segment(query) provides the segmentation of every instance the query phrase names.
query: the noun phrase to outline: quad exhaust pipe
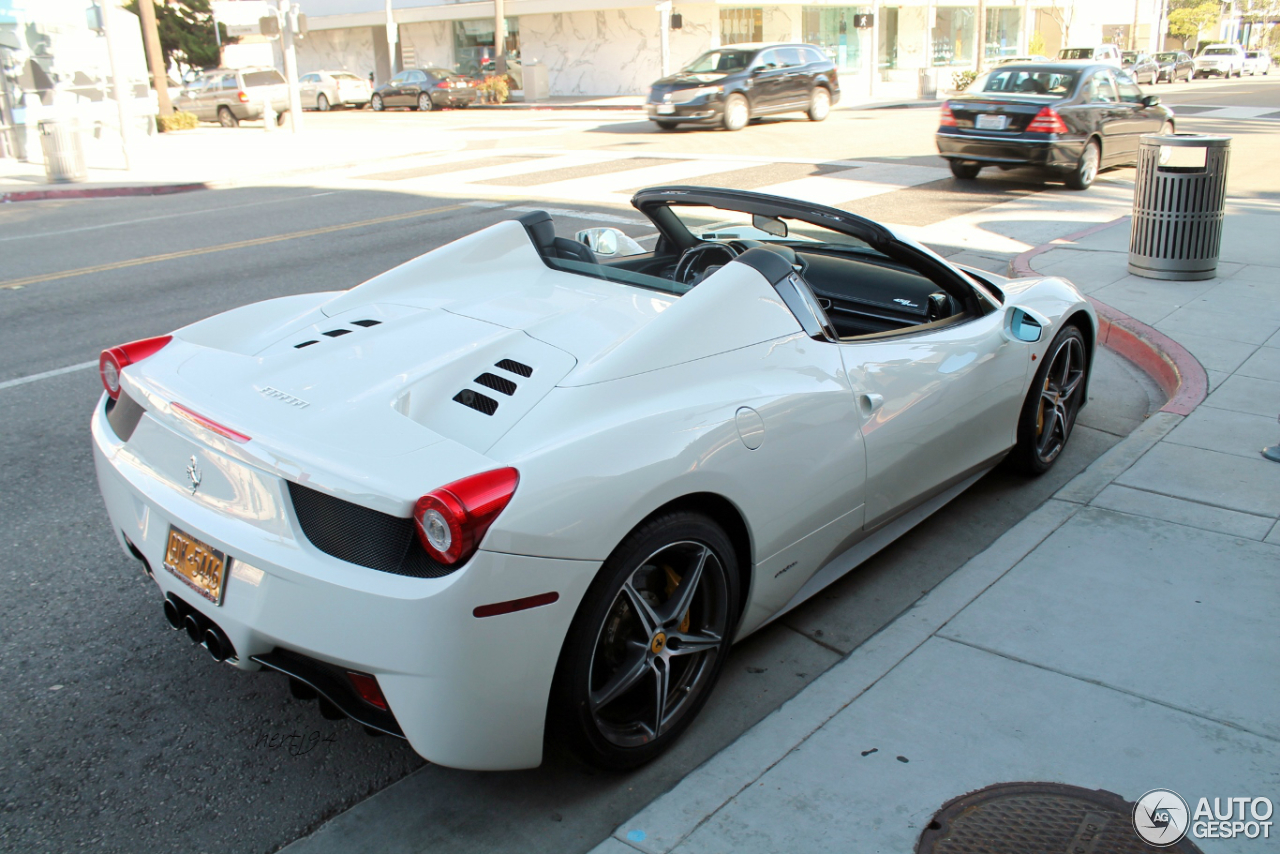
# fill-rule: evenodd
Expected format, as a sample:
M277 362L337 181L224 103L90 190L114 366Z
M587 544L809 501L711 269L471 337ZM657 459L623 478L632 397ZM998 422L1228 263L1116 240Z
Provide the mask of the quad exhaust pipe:
M163 605L163 610L166 621L173 630L183 630L194 645L202 645L215 661L223 662L236 657L234 646L223 630L211 620L193 608L177 596L171 593L166 598Z

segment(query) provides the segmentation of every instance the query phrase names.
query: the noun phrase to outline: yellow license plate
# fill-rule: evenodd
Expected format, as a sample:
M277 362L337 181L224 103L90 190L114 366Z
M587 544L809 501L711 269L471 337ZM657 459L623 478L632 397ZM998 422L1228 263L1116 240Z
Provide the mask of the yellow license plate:
M227 561L225 553L172 526L169 530L167 546L163 566L205 598L216 605L221 605L225 584L225 572Z

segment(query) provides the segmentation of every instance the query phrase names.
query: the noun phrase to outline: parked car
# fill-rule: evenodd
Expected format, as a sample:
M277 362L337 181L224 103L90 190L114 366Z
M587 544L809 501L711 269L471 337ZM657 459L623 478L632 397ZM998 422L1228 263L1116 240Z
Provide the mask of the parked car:
M718 124L731 131L741 130L751 120L762 116L786 112L805 112L812 121L823 121L841 96L835 63L818 47L806 44L739 44L706 52L680 71L652 84L646 107L649 119L663 130L670 130L682 123Z
M475 80L456 72L436 67L406 69L393 76L390 81L376 89L371 96L370 105L375 112L392 107L405 107L426 112L439 107L466 108L476 100Z
M1241 77L1243 73L1245 57L1243 49L1239 45L1231 44L1217 44L1204 47L1194 59L1194 72L1197 77L1215 75L1226 77Z
M372 92L372 85L368 79L346 71L319 71L302 75L299 79L300 97L304 108L314 108L320 111L329 111L332 107L353 106L359 108L369 103Z
M965 92L944 102L936 140L940 155L947 159L955 177L966 180L976 178L983 167L991 166L1006 169L1030 165L1062 178L1073 190L1089 188L1101 168L1136 162L1139 137L1145 133L1174 132L1173 113L1153 95L1145 95L1126 73L1108 65L1065 63L1003 66L977 78Z
M267 67L251 68L217 69L202 73L181 91L174 105L175 109L193 113L202 121L217 122L225 127L234 128L241 121L262 119L264 114L264 104L270 102L275 113L277 124L283 124L289 109L288 87L284 77L277 69Z
M1119 47L1113 44L1104 44L1094 47L1087 47L1065 48L1060 50L1057 57L1058 61L1084 61L1111 65L1118 68L1122 66L1122 55Z
M684 186L642 190L632 200L660 235L655 252L601 259L539 210L486 227L346 291L289 296L237 308L163 336L110 348L101 355L102 395L92 413L92 450L111 530L150 578L169 623L239 670L285 673L294 694L407 742L432 763L487 771L536 766L548 735L606 769L635 768L671 746L708 700L734 641L746 637L839 578L1008 458L1030 476L1048 471L1060 456L1087 396L1098 323L1087 299L1060 277L1008 279L948 262L907 237L847 211L755 193Z
M1028 54L1030 55L1001 57L992 64L995 66L1000 66L1012 64L1022 64L1034 62L1043 62L1048 58L1038 54Z
M1245 62L1244 71L1252 76L1257 74L1268 75L1272 62L1270 54L1264 50L1251 50L1245 52Z
M1194 61L1188 53L1181 51L1169 51L1156 54L1155 59L1159 66L1159 75L1158 79L1174 83L1181 79L1191 82L1195 74L1195 68Z
M1121 67L1129 73L1136 83L1140 84L1144 82L1155 86L1159 81L1159 65L1153 58L1142 52L1136 51L1122 51Z

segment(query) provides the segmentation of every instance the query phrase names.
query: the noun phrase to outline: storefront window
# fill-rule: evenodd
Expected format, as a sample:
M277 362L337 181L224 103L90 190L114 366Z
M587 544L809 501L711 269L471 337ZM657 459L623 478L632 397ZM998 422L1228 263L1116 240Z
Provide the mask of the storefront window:
M496 68L494 48L494 18L456 21L453 28L455 69L468 76L477 77L494 73ZM507 34L504 48L509 60L518 60L520 51L518 18L505 18Z
M838 69L855 73L861 69L864 50L868 50L871 30L859 30L854 25L856 15L872 11L866 7L803 7L802 28L804 41L820 47L835 63Z
M898 8L882 6L879 9L879 48L878 52L880 68L884 70L896 69L898 52Z
M939 7L936 11L936 24L933 30L933 65L938 66L973 65L975 61L976 29L976 10L972 7Z
M763 8L732 8L720 10L720 45L726 45L763 41Z
M1019 46L1022 29L1023 10L1015 8L988 8L985 47L985 54L988 59L1016 55L1023 53Z

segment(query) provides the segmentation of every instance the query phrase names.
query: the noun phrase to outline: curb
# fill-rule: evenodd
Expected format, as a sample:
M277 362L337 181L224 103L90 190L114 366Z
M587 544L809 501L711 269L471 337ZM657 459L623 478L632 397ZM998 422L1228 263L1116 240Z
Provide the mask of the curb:
M216 185L207 182L192 182L194 183L146 185L113 187L52 189L6 192L0 193L0 204L55 199L78 199L112 197L166 195L209 189Z
M1134 363L1154 380L1170 398L1159 411L1184 416L1188 415L1206 398L1208 391L1207 374L1197 359L1181 345L1155 329L1092 297L1086 297L1095 309L1099 320L1098 343ZM1013 258L1010 263L1010 273L1015 278L1041 275L1031 266L1031 260L1042 254L1119 224L1130 217L1126 215L1037 246Z
M646 107L642 104L635 105L625 104L614 105L588 104L566 104L562 105L531 102L527 103L519 102L504 104L474 104L467 109L476 110L504 110L513 111L524 110L559 111L644 111Z

